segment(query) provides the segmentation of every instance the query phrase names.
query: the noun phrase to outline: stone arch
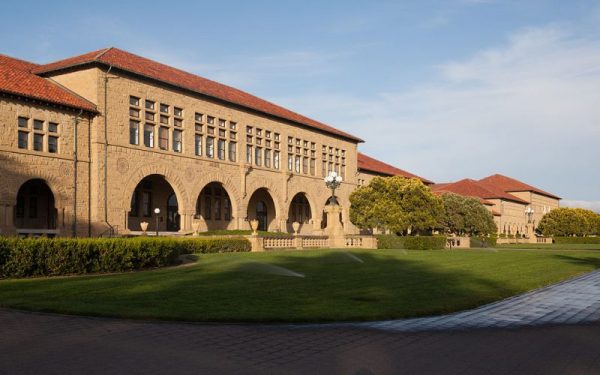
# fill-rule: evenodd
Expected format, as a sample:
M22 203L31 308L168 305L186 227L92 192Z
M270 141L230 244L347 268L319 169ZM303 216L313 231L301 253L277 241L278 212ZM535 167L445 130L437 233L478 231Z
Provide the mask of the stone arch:
M249 179L246 191L246 196L244 200L244 204L240 208L243 212L247 212L249 202L252 196L257 190L261 189L266 189L269 193L274 202L276 212L278 216L281 216L284 211L282 211L283 204L282 195L279 188L269 179L263 179L258 181L254 178L251 182Z
M20 188L29 181L37 179L41 180L47 185L54 196L55 204L56 208L64 208L72 205L72 187L65 187L63 180L48 172L40 169L30 174L16 177L14 184L7 188L5 193L8 201L11 205L17 205L17 196Z
M186 194L185 185L182 178L171 168L167 168L150 165L148 165L136 170L122 187L120 203L120 207L130 207L131 195L141 181L145 178L152 175L157 175L161 176L170 184L174 191L178 200L180 212L192 211L188 195Z
M315 221L315 215L316 213L315 208L314 201L305 191L301 191L289 196L291 197L288 201L286 214L287 222L286 231L292 233L293 231L293 221L298 221L300 225L299 233L306 233L311 232ZM292 210L296 209L300 213L300 220L295 220L292 216ZM306 208L304 203L299 203L296 199L303 200L308 204L308 211ZM306 217L305 218L306 210L310 216Z
M228 177L221 173L215 172L209 172L209 173L202 175L201 178L194 180L191 192L190 199L192 199L195 205L196 200L202 191L204 187L213 182L220 183L227 192L230 198L232 206L232 210L236 214L233 216L237 217L242 205L242 195L230 177Z

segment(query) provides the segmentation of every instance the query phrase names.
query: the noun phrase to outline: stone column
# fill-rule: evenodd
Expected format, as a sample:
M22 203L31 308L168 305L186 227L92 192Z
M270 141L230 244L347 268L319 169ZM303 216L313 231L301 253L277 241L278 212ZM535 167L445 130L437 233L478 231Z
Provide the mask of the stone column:
M338 205L327 205L324 210L325 210L327 217L327 226L324 231L330 240L330 248L345 248L345 240L343 227L340 221L339 216L342 211L342 207Z

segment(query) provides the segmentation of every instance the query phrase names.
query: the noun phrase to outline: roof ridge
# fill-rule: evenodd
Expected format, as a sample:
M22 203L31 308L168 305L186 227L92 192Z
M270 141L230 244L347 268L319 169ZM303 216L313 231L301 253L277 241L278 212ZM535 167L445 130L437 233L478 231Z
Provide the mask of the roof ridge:
M96 61L98 60L105 54L109 51L113 49L114 47L113 48L112 46L105 49L96 55L93 60Z

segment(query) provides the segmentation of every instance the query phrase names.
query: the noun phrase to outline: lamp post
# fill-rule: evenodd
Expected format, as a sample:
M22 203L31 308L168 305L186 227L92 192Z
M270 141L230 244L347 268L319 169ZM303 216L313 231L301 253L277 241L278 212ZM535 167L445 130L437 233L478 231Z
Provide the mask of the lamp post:
M532 222L532 217L535 211L529 206L524 211L528 218L528 223L531 224Z
M158 238L159 234L159 218L160 210L159 208L155 208L154 211L156 218L155 217L156 223L156 235Z
M335 190L341 185L342 181L342 177L338 175L335 171L331 171L328 176L324 179L326 186L332 190L332 194L331 196L330 203L333 205L337 205L338 203L335 197Z

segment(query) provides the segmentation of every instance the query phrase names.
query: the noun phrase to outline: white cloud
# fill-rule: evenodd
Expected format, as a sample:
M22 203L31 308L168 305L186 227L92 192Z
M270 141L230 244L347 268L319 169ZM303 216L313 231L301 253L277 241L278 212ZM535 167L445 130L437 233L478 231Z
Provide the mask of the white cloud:
M565 207L580 208L588 209L596 212L600 213L600 201L590 201L570 200L562 200L561 205Z
M510 175L560 195L576 196L585 199L596 199L600 191L600 173L593 173L600 158L600 105L600 40L576 36L557 26L524 30L511 36L505 45L482 51L463 61L448 62L437 67L438 74L427 82L411 90L385 93L369 98L337 94L283 98L279 101L358 135L368 142L361 148L387 161L437 181L453 180L465 177L480 177L497 172Z

